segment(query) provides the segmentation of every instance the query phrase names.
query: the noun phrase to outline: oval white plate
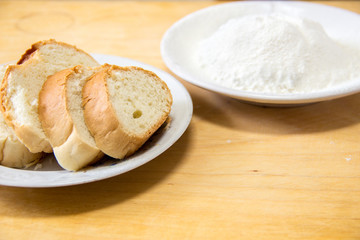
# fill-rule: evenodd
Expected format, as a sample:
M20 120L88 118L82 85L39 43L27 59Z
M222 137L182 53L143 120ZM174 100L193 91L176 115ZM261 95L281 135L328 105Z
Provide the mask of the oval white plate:
M203 39L211 35L217 28L228 20L232 18L255 14L278 13L306 18L320 23L331 38L335 39L341 42L360 47L360 15L352 12L337 8L323 5L303 2L278 2L274 1L262 2L257 1L253 2L235 2L217 5L200 10L185 17L173 24L164 35L161 44L161 53L164 61L168 68L180 77L189 82L200 87L225 95L238 99L247 101L263 105L280 106L284 105L303 104L333 99L352 94L360 91L360 79L329 89L316 92L300 94L267 94L235 90L206 81L204 74L194 59L194 54L197 44Z
M42 163L43 167L37 170L29 169L25 170L8 168L0 165L0 185L23 187L55 187L73 185L91 182L115 176L131 170L140 166L150 161L165 151L177 141L187 128L192 117L193 106L191 98L184 86L169 74L159 69L143 63L129 59L107 55L93 54L94 58L101 64L106 63L122 66L138 66L156 73L160 78L166 82L173 96L173 104L170 116L170 124L163 129L156 132L142 148L134 155L123 160L105 159L95 166L90 167L84 170L76 172L70 172L62 169L57 163L53 155L49 155Z

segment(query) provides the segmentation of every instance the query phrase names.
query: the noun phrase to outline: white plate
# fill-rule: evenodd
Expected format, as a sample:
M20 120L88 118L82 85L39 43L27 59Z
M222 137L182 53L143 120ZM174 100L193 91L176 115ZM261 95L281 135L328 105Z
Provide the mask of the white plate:
M62 169L57 163L52 154L43 162L43 167L37 170L30 169L26 170L14 169L2 166L0 166L0 185L23 187L53 187L73 185L91 182L115 176L131 170L140 166L150 161L165 151L177 141L187 128L191 120L193 108L191 97L183 85L166 72L146 64L129 59L107 55L93 54L94 58L100 63L107 63L122 66L138 66L156 73L160 78L166 82L173 96L173 104L170 116L170 124L154 134L144 146L134 155L123 160L105 159L98 164L78 172L70 172Z
M161 44L161 53L164 61L168 68L180 77L189 82L200 87L241 100L249 101L257 104L277 106L281 105L303 104L333 99L352 94L360 91L360 79L334 88L317 92L302 94L266 94L235 90L228 88L206 81L202 71L194 59L195 46L203 39L211 35L217 28L228 20L232 18L255 14L278 13L306 18L320 23L331 38L347 44L360 47L360 15L352 12L337 8L323 5L303 2L290 2L263 1L248 2L235 2L217 5L200 10L185 17L173 24L164 35Z

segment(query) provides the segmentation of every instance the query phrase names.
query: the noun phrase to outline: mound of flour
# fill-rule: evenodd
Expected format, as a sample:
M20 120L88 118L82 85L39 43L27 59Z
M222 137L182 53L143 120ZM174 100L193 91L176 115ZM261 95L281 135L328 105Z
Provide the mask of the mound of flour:
M255 92L268 93L304 93L326 88L356 78L360 77L360 54L332 40L325 32L321 25L309 20L279 15L253 15L229 20L224 24L212 35L201 42L198 47L197 60L209 80L230 88Z

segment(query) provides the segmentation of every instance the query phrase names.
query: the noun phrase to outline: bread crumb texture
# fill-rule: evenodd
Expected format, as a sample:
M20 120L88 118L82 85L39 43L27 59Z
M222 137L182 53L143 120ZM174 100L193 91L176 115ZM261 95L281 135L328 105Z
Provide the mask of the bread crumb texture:
M138 135L142 135L154 126L158 124L159 118L169 114L172 102L170 92L165 83L153 73L137 67L128 67L112 71L110 77L107 78L107 84L109 92L110 101L115 109L116 115L123 125L124 128Z

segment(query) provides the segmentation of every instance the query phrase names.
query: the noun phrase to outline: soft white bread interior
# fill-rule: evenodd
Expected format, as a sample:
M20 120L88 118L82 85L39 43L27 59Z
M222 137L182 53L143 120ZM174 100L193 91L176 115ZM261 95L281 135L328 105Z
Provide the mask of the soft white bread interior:
M52 152L52 148L45 135L38 117L38 98L41 88L47 77L61 70L78 65L90 66L90 67L99 65L90 55L79 49L71 45L53 40L47 40L36 43L22 56L17 65L9 66L2 82L0 97L2 101L1 107L4 114L5 121L14 131L19 140L23 142L28 149L32 152Z
M154 73L138 67L121 67L109 65L104 69L93 75L85 85L83 89L83 98L85 122L90 132L94 137L97 147L106 154L112 157L121 159L134 153L164 122L167 118L171 110L172 98L170 91L165 83Z
M9 128L5 122L4 118L2 113L0 113L0 164L4 166L16 168L25 168L37 163L41 159L42 155L41 153L31 153L17 138L11 128ZM2 79L5 73L7 66L3 64L0 68L0 79Z
M66 69L54 74L47 79L42 88L39 95L39 118L46 136L53 147L54 154L58 162L65 170L76 171L96 161L104 155L96 146L94 138L91 135L85 124L84 119L82 103L82 89L88 79L94 74L101 69L101 67L95 68L84 67L79 65L72 68Z

